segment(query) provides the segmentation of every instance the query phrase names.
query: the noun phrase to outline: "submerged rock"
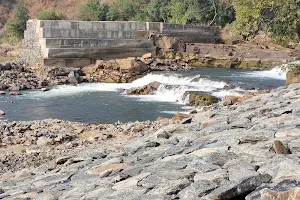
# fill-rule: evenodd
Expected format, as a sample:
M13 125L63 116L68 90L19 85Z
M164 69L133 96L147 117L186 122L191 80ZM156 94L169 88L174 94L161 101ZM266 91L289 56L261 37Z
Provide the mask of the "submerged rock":
M159 82L152 82L147 85L141 87L128 89L126 92L128 93L126 94L133 95L147 95L152 94L159 88L160 84Z
M189 95L189 105L200 106L208 106L219 102L220 100L219 98L212 95L208 93L201 92L195 91L189 91L183 96Z

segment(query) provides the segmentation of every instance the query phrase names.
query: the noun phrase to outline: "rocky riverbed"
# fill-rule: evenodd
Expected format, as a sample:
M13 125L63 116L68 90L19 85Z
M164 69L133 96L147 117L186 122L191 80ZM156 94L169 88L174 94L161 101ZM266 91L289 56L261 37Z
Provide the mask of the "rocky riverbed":
M1 143L0 184L0 198L5 199L215 199L245 199L249 200L268 199L297 199L300 184L299 180L300 172L299 156L300 110L300 84L294 84L273 90L268 93L251 97L240 103L229 104L222 101L214 105L195 109L188 115L178 115L173 119L161 118L154 122L119 123L102 125L75 123L52 119L40 121L26 122L0 122Z
M185 64L181 64L171 60L161 60L157 58L152 58L151 54L147 54L140 58L132 58L111 60L107 61L99 60L94 64L80 68L62 67L48 67L37 64L33 65L24 64L19 62L12 62L0 63L0 95L4 95L4 90L10 91L9 93L13 95L19 95L21 90L36 89L41 89L46 90L57 85L69 84L76 85L85 82L94 83L92 82L115 83L128 83L133 81L140 77L145 75L150 72L157 71L168 71L187 70L192 68Z

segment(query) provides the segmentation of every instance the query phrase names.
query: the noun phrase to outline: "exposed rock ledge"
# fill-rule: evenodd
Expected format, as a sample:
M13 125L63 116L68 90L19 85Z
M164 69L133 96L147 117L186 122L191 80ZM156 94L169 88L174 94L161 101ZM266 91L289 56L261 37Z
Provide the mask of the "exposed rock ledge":
M231 199L240 199L255 200L261 199L265 200L275 197L280 197L293 200L292 195L299 195L300 160L299 156L300 142L299 136L300 130L300 84L294 84L273 90L269 93L251 97L239 104L223 106L224 101L210 107L192 112L190 116L182 116L182 118L191 117L191 119L182 121L176 123L162 119L156 122L139 122L122 124L100 125L74 123L57 120L47 120L31 122L0 122L1 143L0 164L1 173L0 178L0 198L11 199L121 199L212 199L216 200Z
M262 45L246 42L231 45L227 44L209 44L197 43L185 44L184 48L181 41L175 38L169 37L160 37L157 42L157 48L159 49L159 53L162 57L179 61L183 63L186 63L192 66L199 67L204 66L230 68L237 68L259 70L270 68L293 61L297 59L297 53L295 50L281 47L277 45Z

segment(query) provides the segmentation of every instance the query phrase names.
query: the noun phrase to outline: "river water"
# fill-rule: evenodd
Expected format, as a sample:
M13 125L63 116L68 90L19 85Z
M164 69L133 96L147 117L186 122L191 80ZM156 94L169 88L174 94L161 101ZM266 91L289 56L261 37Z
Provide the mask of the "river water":
M165 117L169 117L173 115L177 112L184 112L186 100L184 93L187 91L201 91L208 92L221 98L227 95L241 95L246 91L257 89L270 89L285 85L285 74L278 67L268 71L249 71L233 69L211 68L200 68L202 69L178 72L162 72L149 74L129 84L115 84L95 83L81 84L77 86L59 86L47 92L35 91L25 91L22 96L4 96L0 97L0 109L6 111L6 116L0 118L0 120L23 120L25 121L52 118L89 123L112 123L118 121L126 122L135 121L155 120L158 116ZM137 96L129 96L123 93L120 89L126 89L145 85L154 81L162 83L155 95ZM226 84L234 85L235 89L223 89Z

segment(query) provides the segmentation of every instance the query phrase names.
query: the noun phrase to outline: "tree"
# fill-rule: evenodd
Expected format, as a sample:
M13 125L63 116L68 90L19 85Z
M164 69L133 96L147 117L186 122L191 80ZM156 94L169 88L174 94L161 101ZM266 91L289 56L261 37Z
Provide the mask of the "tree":
M29 12L27 6L27 4L23 1L19 1L15 10L15 15L12 21L9 22L7 26L7 29L10 35L13 36L20 38L23 38L24 34L24 32L26 29L26 25L27 21L29 18Z
M106 16L109 9L109 5L106 3L99 4L98 0L87 0L89 1L85 4L82 4L79 9L79 13L78 18L84 21L104 21L106 20Z
M119 20L123 21L127 21L137 19L138 17L136 16L142 16L143 12L142 8L144 7L143 1L129 0L114 0L110 5L109 10L107 14L107 19L113 21Z
M187 7L184 1L180 0L171 0L171 1L168 8L169 8L170 12L170 16L169 21L170 23L179 24L185 24L189 21L188 20L186 13Z
M169 4L170 15L169 20L170 23L184 24L188 24L190 23L194 24L209 25L207 26L214 25L220 25L224 26L227 23L231 23L235 18L235 13L233 7L225 3L224 0L172 0Z
M257 0L234 0L233 3L234 6L236 11L236 15L235 28L243 35L247 37L252 35L256 33L260 28L263 24L263 19L262 15L263 11L267 8L272 8L274 3L272 0L263 0L265 1Z
M290 40L299 40L300 32L300 1L296 0L292 0L280 1L278 0L276 4L272 10L272 17L273 17L269 22L267 27L267 31L268 31L275 41L283 45L287 45L288 44Z
M259 30L263 30L269 35L277 42L284 45L288 44L290 40L299 40L300 30L300 0L288 0L284 1L280 0L267 0L263 1L259 0L234 0L233 4L236 10L236 20L234 24L235 29L243 35L247 37L255 36L255 35Z
M147 21L160 22L166 22L170 16L169 16L170 11L168 6L168 2L169 4L170 0L152 0L146 5L145 9L146 19Z
M62 15L63 14L59 14L53 10L41 10L38 16L39 21L40 20L60 20L64 18Z
M236 15L234 7L231 1L229 0L216 0L217 11L218 15L217 14L216 19L214 23L212 24L217 25L224 27L227 25L225 24L230 24L235 21L236 17Z

